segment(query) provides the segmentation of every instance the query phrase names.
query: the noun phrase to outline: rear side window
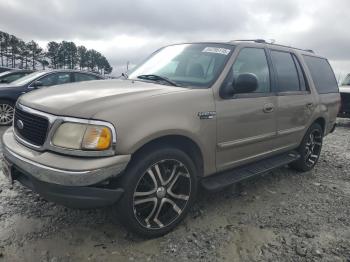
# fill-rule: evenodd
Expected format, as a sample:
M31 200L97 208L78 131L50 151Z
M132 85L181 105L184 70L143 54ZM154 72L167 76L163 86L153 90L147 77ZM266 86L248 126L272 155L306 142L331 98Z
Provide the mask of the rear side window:
M347 76L344 80L343 79L342 85L350 85L350 74L348 75Z
M285 52L275 51L271 51L271 57L276 71L277 77L277 87L279 92L283 92L298 91L302 90L299 79L298 71L293 57L291 53Z
M75 82L86 81L95 80L99 79L96 76L88 74L78 73L73 74L75 75Z
M307 82L306 79L305 74L298 59L295 55L292 55L294 61L298 72L299 77L299 81L300 89L303 91L309 91L309 87Z
M308 55L303 55L305 61L309 69L314 83L316 88L320 94L331 93L335 93L339 92L338 87L338 85L335 76L331 67L327 60L322 58L307 56Z

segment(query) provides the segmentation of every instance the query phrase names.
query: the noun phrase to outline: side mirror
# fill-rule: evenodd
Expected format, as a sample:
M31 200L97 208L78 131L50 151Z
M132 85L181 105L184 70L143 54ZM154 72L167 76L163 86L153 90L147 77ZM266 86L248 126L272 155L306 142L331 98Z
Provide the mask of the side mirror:
M258 80L256 76L254 74L250 73L245 73L239 75L233 86L233 92L234 94L239 93L250 93L256 91L258 88Z
M33 82L31 86L34 88L42 87L43 85L43 83L42 82L38 80L38 81Z
M1 83L7 83L9 82L5 79L1 79L0 82Z
M224 82L223 86L220 88L219 93L220 97L221 97L225 99L232 98L232 97L234 94L233 82L229 81L225 82Z

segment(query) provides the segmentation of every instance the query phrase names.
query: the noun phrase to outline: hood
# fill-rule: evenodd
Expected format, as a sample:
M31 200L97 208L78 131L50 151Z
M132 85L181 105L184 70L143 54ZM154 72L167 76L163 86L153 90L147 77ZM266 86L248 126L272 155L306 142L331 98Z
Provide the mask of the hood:
M183 92L187 90L186 88L175 87L145 82L128 80L98 80L96 81L91 81L55 86L34 91L20 97L19 102L21 104L45 112L57 115L68 116L72 116L86 118L91 118L97 113L113 106L116 110L125 103L133 103L142 102L152 97L177 92Z
M10 83L0 83L0 90L2 90L10 88L16 87L18 86L13 85Z
M339 88L339 92L342 93L350 93L350 86L348 85L344 86L340 86Z

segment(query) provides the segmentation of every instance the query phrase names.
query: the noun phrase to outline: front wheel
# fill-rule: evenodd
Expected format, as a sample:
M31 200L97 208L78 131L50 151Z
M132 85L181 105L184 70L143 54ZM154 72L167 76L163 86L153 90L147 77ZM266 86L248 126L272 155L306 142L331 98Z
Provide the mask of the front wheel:
M121 184L125 191L121 200L113 208L115 214L128 229L137 234L148 238L161 236L172 230L186 215L189 209L194 202L197 190L197 170L193 162L189 156L181 150L174 148L160 148L153 151L144 153L132 160L122 178Z
M298 149L298 151L301 157L296 161L289 165L298 171L302 171L304 172L313 169L317 162L319 158L321 151L323 140L323 129L318 123L314 123L309 129L303 139Z
M11 102L4 100L0 100L0 126L6 126L11 125L13 120L14 114L14 104Z

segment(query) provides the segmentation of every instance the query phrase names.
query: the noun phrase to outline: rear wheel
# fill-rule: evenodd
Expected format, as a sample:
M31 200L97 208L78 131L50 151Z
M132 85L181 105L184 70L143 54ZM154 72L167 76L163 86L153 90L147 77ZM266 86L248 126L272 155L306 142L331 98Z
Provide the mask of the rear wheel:
M323 140L323 129L318 123L314 123L309 129L303 139L298 149L298 151L301 156L297 161L292 163L290 166L295 169L299 171L308 171L312 169L316 164L319 158L321 151Z
M0 100L0 126L7 126L12 124L14 115L14 103L4 100Z
M197 189L196 168L193 162L185 152L175 148L159 148L159 149L139 155L129 166L122 179L121 183L125 191L121 200L113 207L115 214L129 230L139 235L146 237L157 237L165 234L172 230L185 216L195 199Z

